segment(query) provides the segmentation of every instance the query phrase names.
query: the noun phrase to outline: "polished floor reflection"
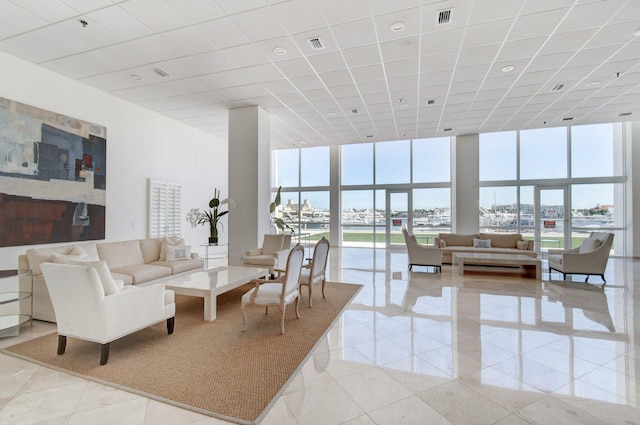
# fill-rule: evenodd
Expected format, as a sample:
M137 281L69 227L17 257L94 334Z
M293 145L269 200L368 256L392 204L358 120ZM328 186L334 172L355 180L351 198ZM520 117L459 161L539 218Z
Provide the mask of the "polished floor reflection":
M635 290L636 275L640 277L640 262L627 259L610 259L606 273L607 285L601 289L601 279L593 276L587 284L581 276L562 282L558 274L549 275L545 268L542 281L506 274L474 273L459 275L455 267L445 266L439 275L424 266L408 272L406 252L358 248L332 248L330 256L330 280L365 284L363 289L287 387L261 423L278 425L335 424L640 424L640 295ZM0 424L220 424L227 423L0 354ZM55 330L53 326L37 321L33 328L23 327L20 337L0 338L0 347Z

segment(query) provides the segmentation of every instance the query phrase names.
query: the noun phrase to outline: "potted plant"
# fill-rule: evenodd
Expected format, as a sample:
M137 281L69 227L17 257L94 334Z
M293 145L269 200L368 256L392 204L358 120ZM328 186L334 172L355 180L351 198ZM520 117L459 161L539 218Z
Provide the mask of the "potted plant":
M280 232L284 233L285 229L288 229L291 233L295 233L295 231L289 224L285 222L283 218L276 216L276 210L281 204L281 185L277 191L274 201L270 203L270 207L271 222Z
M204 224L208 223L210 228L209 244L218 244L218 226L222 217L229 213L229 210L221 211L220 209L225 204L231 205L229 198L220 200L220 192L218 189L214 189L214 197L209 202L209 210L202 211L196 208L190 210L187 216L187 221L194 227L199 224L205 225Z

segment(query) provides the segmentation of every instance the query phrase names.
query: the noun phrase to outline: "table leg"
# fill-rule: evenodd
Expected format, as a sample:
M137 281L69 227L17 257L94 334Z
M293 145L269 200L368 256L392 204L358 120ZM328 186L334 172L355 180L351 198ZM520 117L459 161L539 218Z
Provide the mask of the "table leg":
M209 295L204 297L204 321L214 321L216 318L216 306L217 302L216 297L217 296Z
M464 273L464 261L459 259L458 260L458 269L459 275L463 275Z

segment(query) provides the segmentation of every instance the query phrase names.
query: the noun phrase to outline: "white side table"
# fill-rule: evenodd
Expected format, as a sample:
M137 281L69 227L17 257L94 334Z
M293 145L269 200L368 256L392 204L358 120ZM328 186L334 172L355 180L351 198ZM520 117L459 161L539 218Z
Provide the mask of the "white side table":
M205 269L209 269L209 259L222 259L228 257L228 243L223 244L199 244L205 248L205 254L204 258L205 264Z

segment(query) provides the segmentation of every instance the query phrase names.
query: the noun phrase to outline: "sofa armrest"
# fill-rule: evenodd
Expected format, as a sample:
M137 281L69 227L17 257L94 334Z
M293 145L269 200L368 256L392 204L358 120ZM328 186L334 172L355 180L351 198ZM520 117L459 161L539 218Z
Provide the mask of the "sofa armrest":
M262 255L262 249L260 248L256 249L247 250L244 256L253 256Z
M574 248L569 250L559 249L550 249L546 252L549 254L575 254L579 253L579 248Z

